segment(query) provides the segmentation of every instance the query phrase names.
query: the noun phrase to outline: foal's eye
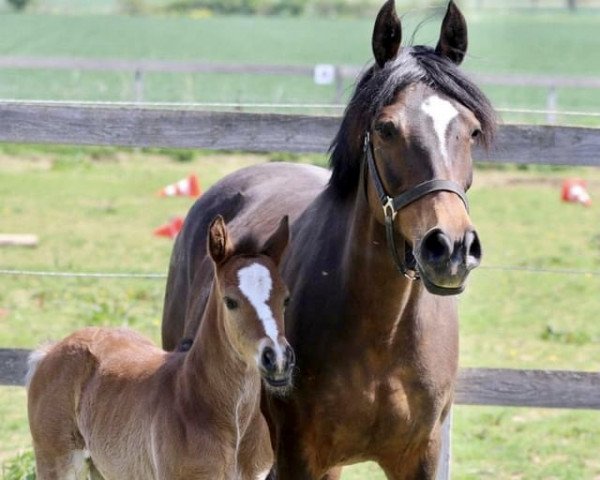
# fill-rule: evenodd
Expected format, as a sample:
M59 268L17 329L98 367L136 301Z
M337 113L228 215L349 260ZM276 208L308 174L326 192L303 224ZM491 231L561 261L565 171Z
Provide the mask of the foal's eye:
M471 139L476 141L477 140L478 140L482 133L482 131L481 130L477 128L478 129L474 129L471 134Z
M290 297L287 297L285 298L283 303L284 307L287 307L289 305L290 301Z
M224 302L227 308L227 309L232 310L236 309L238 306L238 302L235 300L229 297L224 297Z
M389 140L396 136L397 132L397 128L393 121L385 121L384 122L380 122L375 125L375 130L383 140Z

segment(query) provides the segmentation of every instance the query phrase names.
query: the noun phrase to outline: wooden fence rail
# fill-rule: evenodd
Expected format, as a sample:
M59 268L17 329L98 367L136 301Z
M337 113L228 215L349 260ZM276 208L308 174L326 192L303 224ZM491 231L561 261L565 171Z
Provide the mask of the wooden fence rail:
M600 373L565 371L465 368L460 370L456 392L455 404L468 405L515 406L549 408L584 409L600 409ZM31 351L26 349L18 349L0 348L0 385L11 386L23 386L27 367L27 357Z
M229 112L211 112L188 109L153 108L133 105L129 108L72 104L0 102L0 142L85 145L104 145L136 147L204 148L218 150L239 150L253 152L325 152L339 125L339 117ZM488 152L476 150L474 156L476 160L489 162L531 164L600 166L600 129L522 125L502 125L499 129L495 148Z

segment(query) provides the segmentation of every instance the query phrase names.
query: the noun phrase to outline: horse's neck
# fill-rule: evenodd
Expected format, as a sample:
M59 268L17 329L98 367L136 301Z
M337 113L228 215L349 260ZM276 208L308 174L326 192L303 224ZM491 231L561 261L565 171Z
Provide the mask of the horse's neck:
M235 423L233 427L237 429L246 422L245 418L258 412L260 389L260 377L257 369L245 363L235 350L228 335L223 320L224 310L219 294L212 288L200 327L183 363L179 385L182 390L182 395L191 403L212 406L215 414L222 417L222 421Z
M384 335L388 333L392 336L396 335L400 326L404 330L417 328L414 312L418 310L424 294L422 283L409 280L397 271L388 246L385 229L373 216L365 195L362 182L349 209L348 233L346 237L342 257L342 288L353 301L353 310L364 313L355 319L360 325L376 335ZM397 238L398 244L403 239ZM380 330L375 332L376 327Z

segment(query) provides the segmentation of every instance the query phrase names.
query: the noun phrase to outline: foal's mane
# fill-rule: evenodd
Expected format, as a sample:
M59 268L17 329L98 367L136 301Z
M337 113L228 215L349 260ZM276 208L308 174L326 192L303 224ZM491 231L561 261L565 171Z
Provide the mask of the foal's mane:
M376 65L371 66L359 80L352 97L345 111L340 128L330 147L330 165L332 172L330 187L341 197L345 197L356 190L362 161L364 136L376 114L384 107L392 103L396 94L410 84L421 82L425 83L435 90L460 103L473 112L481 125L480 143L487 148L491 145L494 137L496 122L496 115L488 99L478 87L451 61L435 53L434 49L426 46L403 47L395 59L388 62L381 68Z

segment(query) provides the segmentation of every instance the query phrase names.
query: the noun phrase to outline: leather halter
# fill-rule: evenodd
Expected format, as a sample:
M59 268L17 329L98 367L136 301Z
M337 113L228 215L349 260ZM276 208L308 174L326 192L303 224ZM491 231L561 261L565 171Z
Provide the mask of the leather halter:
M383 208L388 246L396 267L400 273L408 279L413 280L419 279L419 274L417 270L416 259L409 265L405 257L405 249L406 239L402 240L402 252L399 253L396 246L393 222L398 211L410 204L431 193L439 191L445 191L454 193L460 197L468 212L469 208L465 190L457 183L450 180L434 179L423 182L394 197L388 195L383 184L375 163L373 155L373 148L369 131L365 133L364 148L364 154L366 158L369 172L378 196Z

